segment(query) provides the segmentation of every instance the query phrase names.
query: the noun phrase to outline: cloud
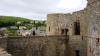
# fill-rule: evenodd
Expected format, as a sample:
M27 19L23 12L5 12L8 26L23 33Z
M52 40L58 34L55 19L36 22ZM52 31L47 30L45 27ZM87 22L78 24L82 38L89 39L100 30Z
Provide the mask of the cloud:
M86 2L84 3L85 0L80 1L80 4L77 0L76 3L79 3L79 6L74 8L70 8L66 7L68 5L66 4L61 4L66 6L62 7L64 8L59 7L59 3L60 5L61 3L60 4L61 0L0 0L0 15L11 16L25 17L26 18L33 19L42 20L46 19L46 15L49 13L54 13L52 12L59 13L59 12L62 13L67 12L65 13L76 11L84 8L82 6L86 7L83 5L86 5ZM66 0L69 1L65 3L67 3L70 1Z

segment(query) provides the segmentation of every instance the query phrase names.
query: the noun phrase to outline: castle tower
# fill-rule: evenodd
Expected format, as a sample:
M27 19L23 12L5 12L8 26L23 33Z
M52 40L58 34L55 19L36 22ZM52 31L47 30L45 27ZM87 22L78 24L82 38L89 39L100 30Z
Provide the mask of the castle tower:
M73 46L73 47L74 50L79 49L74 47L80 47L84 50L80 50L87 53L85 56L100 56L100 0L88 0L88 4L86 8L83 10L76 12L75 12L72 14L48 14L47 19L47 34L50 35L62 35L63 33L66 34L71 35L70 39L74 37L71 36L77 36L74 38L74 42L73 40L71 40L68 42L72 44L69 46ZM86 42L84 39L86 39L81 37L83 36L87 36ZM78 46L74 46L75 44L73 43L77 43L80 45ZM84 45L83 46L85 46L85 48L82 47L82 45L84 41ZM79 39L76 37L80 36ZM66 29L68 29L68 33L67 31ZM81 42L78 42L79 41Z
M89 27L90 23L92 23L91 18L93 18L94 16L94 18L98 17L99 18L98 16L100 15L98 12L100 12L100 8L99 3L96 2L100 0L88 0L88 4L86 9L85 7L85 9L81 11L75 12L72 14L59 14L61 13L57 14L57 13L52 14L48 14L47 17L47 34L50 35L60 35L64 33L65 35L67 33L69 35L78 35L87 36L91 33L88 31L92 31L90 29L91 26L90 25ZM98 14L99 15L95 15L94 13ZM96 21L96 19L92 19L95 21ZM68 33L67 31L68 28ZM93 14L91 14L92 12Z
M87 32L87 23L86 25L87 20L84 19L84 15L83 12L77 12L79 13L67 14L48 14L47 18L48 16L47 23L47 34L50 35L67 35L65 34L72 35L86 35L87 34L86 30Z

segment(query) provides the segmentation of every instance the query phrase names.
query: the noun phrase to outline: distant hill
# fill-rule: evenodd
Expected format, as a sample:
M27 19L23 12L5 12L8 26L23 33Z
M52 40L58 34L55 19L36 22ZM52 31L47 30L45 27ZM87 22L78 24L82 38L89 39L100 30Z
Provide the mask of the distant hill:
M24 24L25 23L29 23L31 20L24 18L19 17L7 16L0 16L0 27L4 27L16 25L18 21L19 22L20 22Z
M36 20L32 20L25 18L18 17L10 16L0 16L0 27L4 27L13 26L18 26L19 21L21 23L19 24L23 26L24 25L25 27L25 24L31 24L36 27L45 26L46 28L46 21Z

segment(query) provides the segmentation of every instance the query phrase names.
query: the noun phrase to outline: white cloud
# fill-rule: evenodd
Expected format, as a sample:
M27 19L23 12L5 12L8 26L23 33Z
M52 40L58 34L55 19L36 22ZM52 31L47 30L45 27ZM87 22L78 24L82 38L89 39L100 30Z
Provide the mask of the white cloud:
M11 16L26 17L26 18L35 19L42 19L46 18L47 13L53 13L51 12L60 13L65 13L72 12L83 9L85 6L86 8L86 0L0 0L0 15Z

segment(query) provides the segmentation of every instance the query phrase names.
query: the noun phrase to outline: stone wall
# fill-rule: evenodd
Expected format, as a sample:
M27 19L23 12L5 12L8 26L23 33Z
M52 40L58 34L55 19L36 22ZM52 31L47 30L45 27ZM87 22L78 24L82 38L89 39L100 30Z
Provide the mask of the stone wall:
M3 37L5 38L1 37L3 38L0 38L0 48L2 48L6 49L7 47L7 38Z
M80 51L79 52L79 55L82 56L89 56L96 55L100 54L99 52L100 48L100 44L99 42L97 46L96 41L96 39L94 38L92 39L91 37L83 36L34 36L28 37L30 36L26 37L20 37L16 36L18 37L11 37L3 39L2 40L0 43L2 43L2 45L0 45L0 46L4 46L6 47L7 45L7 48L6 48L8 52L9 53L13 55L11 56L76 56L76 50ZM5 41L6 44L3 43L5 39L6 40L8 41Z
M80 51L79 52L79 56L87 56L87 47L88 43L87 45L87 39L86 38L88 37L84 36L70 36L69 40L69 44L70 54L71 52L70 56L76 56L76 50Z
M13 54L13 56L76 56L76 50L79 50L79 55L82 56L87 56L87 49L88 51L87 47L88 43L87 45L87 37L85 36L34 36L32 37L27 37L29 38L25 37L21 37L15 38L17 37L12 37L8 38L8 43L7 47L8 45L7 49L9 53Z
M98 37L100 39L100 0L89 0L93 2L91 3L90 4L87 8L87 13L85 14L89 16L87 17L88 19L88 23L89 21L88 26L88 36L90 36L90 38L88 38L88 56L100 56L100 40L99 40L98 44L97 41Z
M56 14L55 13L53 14L48 14L47 19L47 34L50 35L61 35L61 30L64 29L68 29L69 31L68 30L68 35L75 35L75 22L79 21L80 23L80 35L85 36L89 35L88 34L87 30L88 32L88 22L89 24L88 18L89 20L87 13L86 15L84 14L88 11L81 11L79 12L75 12L72 14L58 14L60 13Z
M99 38L100 38L100 0L88 0L88 4L86 8L83 10L75 12L72 14L48 14L48 21L46 22L48 22L47 26L48 24L47 28L48 29L49 29L48 26L50 26L51 31L49 31L47 30L48 34L50 35L54 34L52 35L59 35L59 34L61 30L61 28L68 28L69 30L68 35L75 35L73 34L74 32L73 28L74 30L74 27L73 26L75 21L78 20L80 21L80 27L81 31L79 32L81 32L80 36L86 36L90 37L88 40L87 45L88 43L88 48L89 49L93 50L90 52L89 50L86 52L88 52L88 56L100 56L100 52L100 51L97 50L100 50L100 43L97 47L96 43L96 39ZM78 40L74 41L77 42L77 41ZM95 54L98 53L99 53L99 54Z
M88 47L87 52L88 50L88 56L100 56L100 37L98 41L97 38L92 38L94 37L90 38L92 37L86 39L88 39Z
M25 37L21 37L15 38L17 37L11 37L7 39L8 41L7 48L8 52L12 54L14 56L67 56L65 55L69 56L68 49L68 36L43 36L45 37L41 36L35 36L31 37L27 37L29 38Z

